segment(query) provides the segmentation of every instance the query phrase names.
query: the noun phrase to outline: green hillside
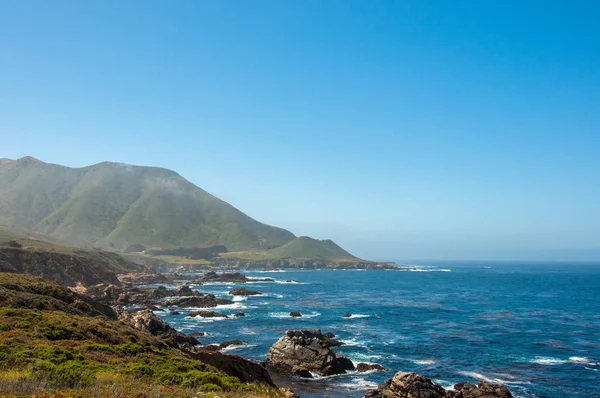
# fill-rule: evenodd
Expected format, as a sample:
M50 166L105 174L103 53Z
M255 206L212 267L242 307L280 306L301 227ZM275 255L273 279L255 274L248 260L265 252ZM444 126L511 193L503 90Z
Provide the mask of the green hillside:
M304 258L327 261L361 261L343 249L331 240L319 240L308 237L299 237L279 247L267 251L268 255L273 258L284 259L292 258L296 259L300 259Z
M148 248L197 247L224 245L230 250L266 250L293 240L295 236L287 230L263 224L249 217L232 206L197 187L173 171L158 168L134 166L107 162L83 168L71 168L42 162L29 156L18 160L1 159L0 164L0 222L12 228L25 228L77 246L122 250L133 244L141 244Z

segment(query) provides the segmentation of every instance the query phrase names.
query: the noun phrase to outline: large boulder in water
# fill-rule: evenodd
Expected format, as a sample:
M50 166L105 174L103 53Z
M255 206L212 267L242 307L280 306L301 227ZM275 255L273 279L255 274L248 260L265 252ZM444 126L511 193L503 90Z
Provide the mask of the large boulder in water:
M447 391L439 385L434 383L428 378L414 373L398 372L392 379L388 379L375 390L370 390L365 394L365 398L512 398L511 392L504 386L480 381L477 386L467 383L459 383L454 386L454 391Z
M347 358L343 356L335 354L331 349L327 338L324 337L320 330L290 330L272 346L267 355L267 365L280 371L288 374L308 378L312 377L311 372L324 376L344 373L349 370L354 370L354 364Z

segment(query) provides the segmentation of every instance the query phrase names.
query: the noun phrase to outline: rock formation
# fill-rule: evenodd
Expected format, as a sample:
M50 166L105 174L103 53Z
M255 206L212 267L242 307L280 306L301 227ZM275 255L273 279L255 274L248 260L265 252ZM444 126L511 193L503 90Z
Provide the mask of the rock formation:
M119 314L119 319L124 322L129 324L139 330L143 330L147 331L151 334L160 338L167 344L171 346L180 346L189 348L201 344L198 340L192 336L188 336L176 330L169 325L156 315L150 310L141 310L139 311L124 311Z
M467 383L459 383L455 385L453 391L447 391L439 385L434 383L428 378L414 373L398 372L392 379L388 379L375 390L370 390L365 394L365 398L512 398L510 391L504 386L480 381L477 386Z
M246 296L257 295L261 295L262 293L258 291L246 289L244 288L238 288L230 291L229 294L235 296Z
M330 339L325 338L320 330L290 330L272 346L267 355L267 365L280 371L291 375L309 378L312 376L311 372L324 376L344 373L355 368L351 360L341 355L337 355L330 349Z

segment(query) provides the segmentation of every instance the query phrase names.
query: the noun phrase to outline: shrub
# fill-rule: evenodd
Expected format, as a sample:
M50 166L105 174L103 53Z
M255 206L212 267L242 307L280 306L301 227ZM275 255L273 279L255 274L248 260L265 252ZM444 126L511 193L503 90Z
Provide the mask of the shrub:
M56 367L55 383L73 388L74 387L84 387L90 385L95 380L95 376L94 372L75 361L69 361Z
M75 354L70 351L54 345L49 346L43 346L37 349L37 357L42 360L48 361L54 364L58 364L76 359L83 360L83 356L79 354Z
M202 385L199 389L201 390L199 391L206 392L220 391L224 390L219 386L214 384L209 383Z

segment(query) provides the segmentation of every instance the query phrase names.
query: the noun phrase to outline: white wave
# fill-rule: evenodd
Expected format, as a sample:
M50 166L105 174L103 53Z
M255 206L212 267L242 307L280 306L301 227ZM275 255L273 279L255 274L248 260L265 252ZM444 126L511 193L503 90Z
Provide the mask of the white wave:
M247 335L256 335L257 333L257 331L250 328L243 328L238 331L242 334Z
M367 380L363 378L354 378L351 383L345 382L347 383L336 383L336 386L346 389L351 389L362 390L374 388L377 388L377 384Z
M547 357L537 356L529 361L529 362L538 364L551 366L552 365L559 365L565 363L569 361L558 359L559 358Z
M451 269L444 268L438 269L434 269L416 268L413 268L409 269L402 269L399 271L414 272L451 272Z
M365 342L357 340L356 338L352 338L350 339L344 339L343 342L344 342L346 346L352 346L363 347L367 347Z
M320 316L321 314L317 312L307 313L300 313L303 315L300 317L291 317L289 313L290 312L272 312L268 314L270 315L268 316L275 318L286 318L299 319L314 318Z
M364 314L353 314L349 317L344 317L347 318L352 318L350 319L357 318L370 318L371 316L372 315Z
M248 307L239 303L234 303L232 304L228 304L218 305L214 308L221 309L244 309L248 308Z
M598 369L590 368L586 366L584 368L588 370L596 371L600 370Z
M528 381L523 381L515 380L514 376L506 375L504 376L508 379L503 379L491 376L486 376L480 373L475 372L471 371L458 371L457 374L477 380L482 380L490 383L503 384L507 385L514 384L516 385L521 384L532 384Z
M261 270L259 271L251 271L251 273L283 273L288 272L290 271L284 270Z
M232 301L237 302L245 301L249 298L246 296L233 296Z
M425 359L427 360L409 360L412 362L418 365L431 365L436 364L436 361L434 360L429 360Z
M254 347L257 345L253 344L241 344L237 345L230 345L222 349L220 351L227 352L233 351L244 348Z
M362 362L363 363L377 363L377 361L384 359L383 355L373 354L355 353L350 354L346 355L355 365Z
M597 363L592 360L592 359L585 357L584 357L573 356L569 358L569 362L570 361L574 363L584 364L594 366L600 366L600 363Z

